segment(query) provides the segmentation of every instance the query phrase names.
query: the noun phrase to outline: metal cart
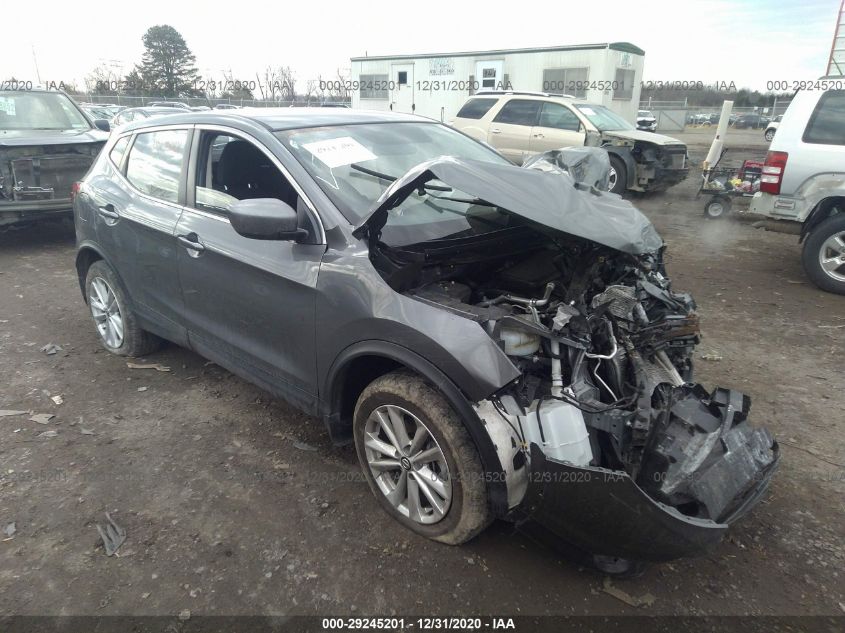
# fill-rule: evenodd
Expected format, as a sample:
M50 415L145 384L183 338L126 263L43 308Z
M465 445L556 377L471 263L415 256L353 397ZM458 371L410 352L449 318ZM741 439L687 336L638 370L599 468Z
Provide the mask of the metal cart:
M738 198L751 198L759 189L763 163L751 160L744 160L740 167L723 167L719 166L728 150L725 148L714 165L702 173L702 184L697 193L696 198L703 194L709 196L704 208L704 213L706 217L714 219L724 216L731 210L734 200Z

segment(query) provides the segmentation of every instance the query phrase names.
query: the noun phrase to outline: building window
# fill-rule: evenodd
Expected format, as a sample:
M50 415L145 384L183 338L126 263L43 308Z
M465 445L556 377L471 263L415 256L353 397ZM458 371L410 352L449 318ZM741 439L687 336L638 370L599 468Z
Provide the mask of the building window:
M629 100L633 98L635 70L631 69L617 68L615 77L616 85L613 95L613 100Z
M389 84L388 75L384 74L362 74L359 79L360 95L360 99L388 99L388 86Z
M542 91L557 94L567 94L581 98L585 98L587 93L588 73L589 68L553 68L543 70L543 80Z
M398 71L397 76L397 83L400 85L407 85L407 71Z

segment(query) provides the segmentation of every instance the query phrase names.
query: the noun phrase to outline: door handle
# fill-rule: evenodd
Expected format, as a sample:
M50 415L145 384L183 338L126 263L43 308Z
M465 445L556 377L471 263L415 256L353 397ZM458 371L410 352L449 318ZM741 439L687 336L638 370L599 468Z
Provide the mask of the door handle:
M501 130L497 128L494 128L489 131L493 134L497 134L501 133Z
M544 135L541 133L537 133L533 135L536 138L544 138Z
M111 219L116 220L120 218L118 213L113 205L111 203L98 207L98 211L101 216Z
M177 239L181 245L188 249L197 253L203 252L205 250L205 246L200 242L198 236L193 233L186 235L178 235Z

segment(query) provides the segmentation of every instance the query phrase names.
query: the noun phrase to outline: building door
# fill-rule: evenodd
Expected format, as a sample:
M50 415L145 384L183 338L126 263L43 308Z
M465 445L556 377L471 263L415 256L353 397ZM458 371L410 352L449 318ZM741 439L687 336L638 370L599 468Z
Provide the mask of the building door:
M476 71L477 91L484 90L500 90L506 88L503 84L503 60L489 60L485 61L480 61L476 63Z
M414 94L413 64L394 64L391 68L391 110L404 113L414 113L415 109Z

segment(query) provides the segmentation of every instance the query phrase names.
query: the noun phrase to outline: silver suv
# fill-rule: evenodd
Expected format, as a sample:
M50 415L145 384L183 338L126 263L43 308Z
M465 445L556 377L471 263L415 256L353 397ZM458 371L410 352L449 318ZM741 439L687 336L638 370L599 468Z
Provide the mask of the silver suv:
M796 94L778 127L763 168L760 192L752 200L751 211L779 220L801 222L802 260L806 273L817 286L830 292L845 294L845 88L845 79L823 80L818 83L828 90L803 90Z

